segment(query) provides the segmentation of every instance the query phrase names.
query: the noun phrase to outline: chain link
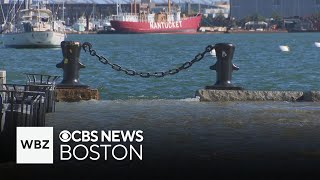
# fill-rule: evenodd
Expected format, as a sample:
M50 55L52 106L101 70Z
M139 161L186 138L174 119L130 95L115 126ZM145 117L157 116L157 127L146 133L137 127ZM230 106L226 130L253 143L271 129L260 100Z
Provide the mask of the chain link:
M211 52L215 47L214 45L208 45L203 52L198 54L190 61L183 63L180 67L168 70L169 71L161 72L152 72L154 73L146 72L140 72L133 70L121 67L120 65L116 64L110 62L106 57L98 55L94 49L92 49L92 47L91 43L87 42L86 42L82 44L82 47L84 51L89 53L90 55L94 57L94 56L97 57L100 62L104 64L108 65L113 69L117 71L121 71L130 76L139 76L143 78L155 77L158 78L163 77L169 75L173 75L178 73L182 70L188 69L189 68L195 63L200 61L204 58L206 54Z

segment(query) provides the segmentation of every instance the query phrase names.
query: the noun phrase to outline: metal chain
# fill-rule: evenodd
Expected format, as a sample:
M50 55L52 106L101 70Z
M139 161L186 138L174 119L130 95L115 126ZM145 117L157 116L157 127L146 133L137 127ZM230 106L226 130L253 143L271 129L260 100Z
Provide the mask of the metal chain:
M121 71L130 76L134 76L138 75L143 78L155 77L160 78L158 77L163 77L169 75L173 75L178 73L182 70L190 68L193 64L202 60L205 56L205 54L211 52L215 47L216 46L212 45L207 46L203 52L198 54L190 61L185 62L184 64L177 68L171 69L167 71L163 72L151 72L153 73L147 72L141 72L121 67L120 65L112 63L105 57L97 54L95 50L92 47L91 43L87 42L86 42L82 44L82 47L85 52L89 52L90 55L93 56L97 57L100 62L107 65L111 66L111 68L117 71Z

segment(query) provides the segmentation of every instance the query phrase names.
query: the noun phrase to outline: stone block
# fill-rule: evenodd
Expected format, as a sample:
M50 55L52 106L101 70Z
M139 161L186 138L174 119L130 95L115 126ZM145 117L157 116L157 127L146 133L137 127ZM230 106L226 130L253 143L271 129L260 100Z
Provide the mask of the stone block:
M56 90L55 88L56 96L56 101L61 102L76 102L84 100L90 100L95 99L93 100L98 100L100 99L98 90L97 89L81 88L57 88Z

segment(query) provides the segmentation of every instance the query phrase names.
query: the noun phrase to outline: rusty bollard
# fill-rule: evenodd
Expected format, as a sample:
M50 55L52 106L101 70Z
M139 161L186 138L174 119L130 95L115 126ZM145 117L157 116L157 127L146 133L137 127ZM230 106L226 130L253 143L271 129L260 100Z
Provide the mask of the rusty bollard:
M206 86L206 89L228 90L240 90L243 88L235 86L231 83L232 75L233 70L239 70L239 67L238 67L232 63L232 60L235 49L235 47L233 44L223 43L219 43L215 45L215 48L217 60L216 64L210 67L211 70L215 70L217 75L216 76L216 83L212 86Z
M56 92L56 101L77 102L77 101L86 100L96 99L96 100L100 99L98 89L90 89L89 86L81 84L79 80L79 70L86 67L80 62L79 57L80 59L81 44L80 42L68 41L63 41L61 44L63 58L62 62L58 63L55 67L63 69L63 79L61 83L57 84L55 92Z
M60 43L62 44L61 45L63 57L63 61L56 65L57 68L62 68L63 70L63 79L61 83L57 84L57 87L70 88L75 88L73 87L82 88L86 88L90 87L86 85L82 85L79 80L79 72L81 68L85 68L85 66L81 63L80 62L79 57L80 59L81 44L80 42L68 41L64 41Z

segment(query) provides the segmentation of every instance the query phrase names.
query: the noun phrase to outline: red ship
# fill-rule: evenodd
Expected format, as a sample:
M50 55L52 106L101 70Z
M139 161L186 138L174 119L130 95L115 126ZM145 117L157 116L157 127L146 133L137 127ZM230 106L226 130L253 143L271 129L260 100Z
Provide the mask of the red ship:
M176 7L171 10L170 5L170 0L168 0L168 8L163 8L155 14L154 12L150 13L150 9L153 11L157 11L154 4L148 3L144 3L140 4L140 8L139 13L136 13L136 6L134 3L134 13L123 13L113 16L113 20L110 20L111 25L115 30L116 32L121 33L176 33L180 32L185 33L195 33L199 28L200 23L201 19L201 14L198 14L191 17L186 17L185 15L181 16L180 8Z

